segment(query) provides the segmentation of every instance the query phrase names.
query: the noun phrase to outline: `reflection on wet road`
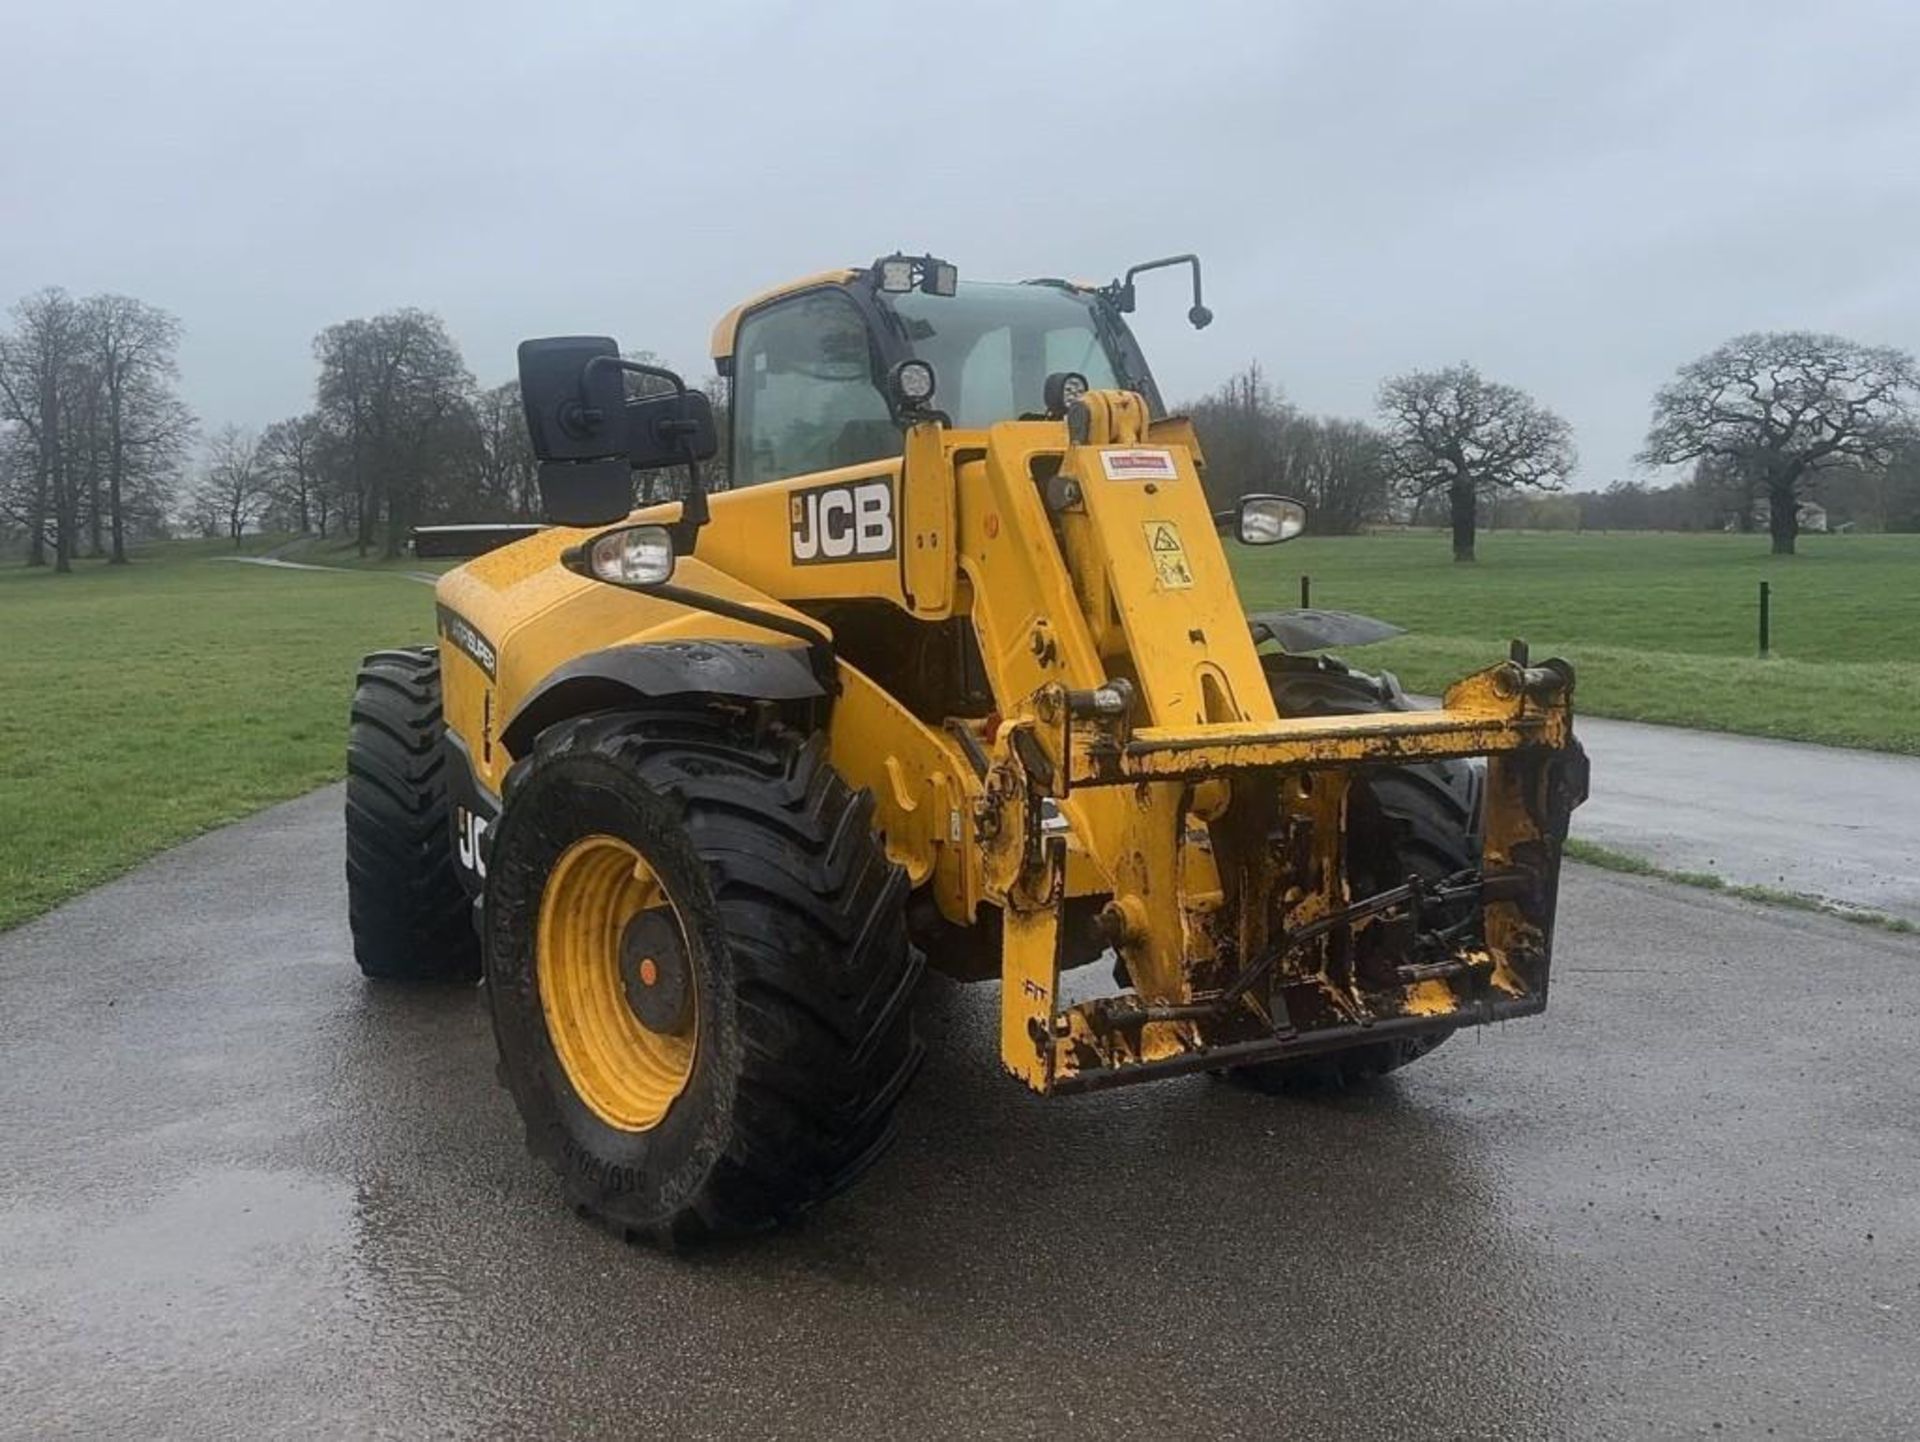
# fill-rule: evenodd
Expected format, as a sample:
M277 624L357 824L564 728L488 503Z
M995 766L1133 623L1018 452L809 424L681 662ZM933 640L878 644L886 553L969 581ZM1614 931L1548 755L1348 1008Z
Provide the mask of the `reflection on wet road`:
M1668 1435L1899 1438L1920 1429L1920 1140L1912 1066L1920 946L1907 939L1579 869L1570 874L1554 1006L1547 1018L1460 1037L1395 1083L1346 1098L1280 1102L1200 1078L1081 1100L1041 1103L997 1075L988 991L934 985L923 1008L934 1056L903 1112L901 1143L861 1187L798 1231L684 1260L626 1248L563 1211L496 1084L482 996L369 990L347 961L335 791L193 843L0 942L0 1127L8 1156L0 1197L0 1434L819 1435L1510 1437Z

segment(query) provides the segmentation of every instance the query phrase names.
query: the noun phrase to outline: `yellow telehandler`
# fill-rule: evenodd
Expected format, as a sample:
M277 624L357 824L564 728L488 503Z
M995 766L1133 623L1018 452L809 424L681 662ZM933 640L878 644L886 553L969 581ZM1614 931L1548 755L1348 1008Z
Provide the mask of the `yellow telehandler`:
M940 258L895 254L760 293L721 319L711 349L728 388L725 490L702 473L722 444L708 396L596 336L524 342L519 375L548 524L423 530L419 553L469 556L437 583L438 646L369 656L351 710L346 824L351 921L358 964L375 979L486 981L505 1084L572 1204L630 1238L676 1244L776 1225L832 1195L878 1156L921 1055L911 1007L923 966L999 984L999 1052L1010 1075L1040 1094L1072 1093L1208 1070L1268 1088L1377 1075L1420 1056L1458 1029L1543 1009L1562 841L1587 775L1571 726L1571 669L1513 653L1452 686L1437 709L1321 652L1382 627L1332 612L1245 613L1224 546L1283 543L1307 524L1298 502L1255 493L1215 512L1190 422L1168 414L1128 323L1140 274L1173 265L1191 272L1194 325L1208 321L1192 256L1138 265L1112 284L965 282ZM1114 970L1112 994L1063 1000L1062 973L1101 960Z

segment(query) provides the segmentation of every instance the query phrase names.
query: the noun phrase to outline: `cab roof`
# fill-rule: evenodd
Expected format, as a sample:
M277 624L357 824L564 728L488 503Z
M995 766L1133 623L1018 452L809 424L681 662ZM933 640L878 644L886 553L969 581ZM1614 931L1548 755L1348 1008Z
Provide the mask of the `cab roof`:
M825 286L844 285L854 280L861 272L853 267L822 271L763 290L735 306L722 317L712 332L709 352L723 374L727 368L724 363L733 356L739 323L747 311L788 294Z
M728 374L735 349L740 322L748 311L787 295L827 286L843 286L865 273L865 268L844 267L821 271L768 288L751 296L726 312L713 329L710 342L710 354L720 374ZM1100 289L1094 282L1048 279L1028 283L1053 285L1078 293L1093 294Z

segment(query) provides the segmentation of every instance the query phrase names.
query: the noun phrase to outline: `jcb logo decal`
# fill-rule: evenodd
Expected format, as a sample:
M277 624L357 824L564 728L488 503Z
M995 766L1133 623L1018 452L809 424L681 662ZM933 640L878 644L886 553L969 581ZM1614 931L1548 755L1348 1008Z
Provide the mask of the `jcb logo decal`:
M892 481L884 477L836 484L797 491L790 496L791 557L796 564L889 558L896 554Z
M489 825L488 821L462 806L455 809L455 828L457 836L457 853L460 866L484 880L487 875L485 841Z

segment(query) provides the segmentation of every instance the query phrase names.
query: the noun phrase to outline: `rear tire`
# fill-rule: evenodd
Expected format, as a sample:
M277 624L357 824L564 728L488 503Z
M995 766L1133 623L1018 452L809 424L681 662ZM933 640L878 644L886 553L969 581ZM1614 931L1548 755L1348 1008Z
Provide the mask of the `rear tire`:
M1351 784L1347 867L1358 888L1369 891L1389 888L1413 873L1433 881L1481 863L1480 808L1484 774L1479 764L1465 760L1372 767ZM1372 714L1413 709L1394 677L1351 671L1337 661L1271 653L1262 657L1277 708L1283 717ZM1429 1053L1452 1033L1441 1028L1291 1061L1263 1063L1236 1069L1231 1075L1259 1090L1275 1092L1344 1087L1391 1072Z
M801 1215L854 1180L892 1140L894 1109L922 1058L910 1008L923 961L906 936L907 879L874 835L872 795L852 792L827 763L824 741L699 713L664 711L595 716L551 727L512 775L490 858L486 908L485 965L504 1082L521 1112L530 1149L556 1169L569 1202L627 1239L674 1245L762 1230ZM597 939L623 936L670 921L661 967L692 1000L670 1034L692 1049L657 1110L621 1116L592 1097L617 1096L661 1031L622 1051L626 1018L605 1007L578 1027L570 998L591 990ZM616 903L575 904L566 888L568 856L607 845L635 854L647 879L631 916ZM641 1027L651 1030L642 993L622 982ZM607 964L630 969L623 944Z
M480 976L480 951L470 901L459 879L453 852L438 656L429 647L381 651L366 657L358 674L349 720L346 798L346 875L355 958L364 974L373 979L420 982L473 982Z

